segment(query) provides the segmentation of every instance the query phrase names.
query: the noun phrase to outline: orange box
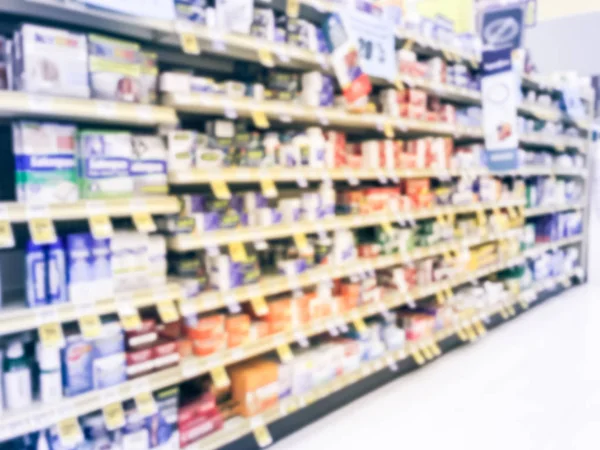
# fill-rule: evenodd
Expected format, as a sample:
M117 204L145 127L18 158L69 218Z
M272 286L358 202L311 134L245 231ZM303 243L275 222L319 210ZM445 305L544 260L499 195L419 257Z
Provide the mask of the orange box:
M269 323L266 321L260 320L262 321L254 321L250 324L249 333L249 340L254 341L263 338L269 335Z
M266 316L266 321L279 320L286 320L291 321L292 313L291 308L291 299L282 299L278 300L268 301L268 308L269 310Z
M192 342L190 339L182 338L180 340L179 338L178 350L180 357L181 358L185 358L192 355Z
M311 294L306 294L301 297L296 298L292 300L291 305L291 322L294 327L305 325L311 321L310 309L309 306L312 298Z
M279 364L273 361L261 360L257 360L243 363L233 367L228 370L231 383L231 394L234 401L238 404L239 412L242 416L249 417L260 413L276 405L278 401L278 384Z
M192 341L193 353L198 356L204 356L212 354L221 351L225 350L227 343L227 334L223 332L223 333L216 334L209 338L203 339L195 339Z
M193 327L188 327L186 331L188 337L194 340L198 339L202 340L208 338L221 334L225 332L225 316L222 314L216 314L199 318L195 326Z
M417 178L413 179L403 179L404 191L411 201L413 207L418 208L430 208L433 200L433 195L430 190L431 183L429 178Z
M238 314L240 315L231 316L226 319L226 326L228 347L230 348L242 345L248 342L250 327L250 317L245 314Z

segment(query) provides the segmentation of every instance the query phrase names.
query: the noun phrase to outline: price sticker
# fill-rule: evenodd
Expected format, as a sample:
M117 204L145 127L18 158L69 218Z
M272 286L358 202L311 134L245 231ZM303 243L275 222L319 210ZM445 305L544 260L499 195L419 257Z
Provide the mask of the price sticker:
M383 221L380 225L385 233L391 236L392 235L394 234L394 227L393 227L391 222L389 221Z
M228 387L230 384L230 380L224 367L223 366L214 368L210 371L211 378L215 387L218 389L222 389Z
M309 244L306 235L303 233L295 233L293 236L294 242L296 246L299 250L303 250L308 248Z
M80 330L84 338L88 340L96 339L102 335L103 331L102 325L99 316L93 314L79 317L78 322Z
M43 345L44 346L50 348L59 348L64 346L65 342L63 331L61 325L58 323L47 323L39 326L38 331L39 338Z
M504 318L504 320L508 319L509 315L505 307L502 307L499 312L503 320Z
M353 324L357 332L362 335L363 334L367 331L367 327L363 319L359 317L360 318L356 318L353 320Z
M12 248L15 244L15 240L13 230L11 225L9 221L2 220L0 223L0 248Z
M268 306L265 300L264 296L258 296L251 299L251 303L254 313L258 316L263 316L267 314L268 312Z
M437 343L434 342L430 347L432 351L435 356L439 356L443 353Z
M418 349L414 351L413 350L412 355L417 365L421 366L422 365L426 362L425 358Z
M475 322L473 325L476 332L479 336L482 336L486 334L486 330L485 327L481 321L475 321Z
M184 53L194 55L200 55L201 51L198 40L197 36L191 32L179 32L179 41L182 49Z
M157 310L160 318L163 323L169 323L176 322L179 318L179 314L175 305L173 301L168 300L166 301L162 301L157 304Z
M257 443L260 448L265 448L273 443L273 439L270 433L265 425L261 425L253 429L253 433Z
M437 291L436 294L436 298L438 305L444 305L446 302L446 298L443 291Z
M138 414L142 417L148 417L154 415L157 411L157 406L153 396L151 392L144 392L135 396L134 398Z
M105 423L107 429L111 431L121 428L125 425L125 416L123 408L121 402L115 402L104 407L102 410Z
M529 308L529 304L525 299L521 299L519 302L521 306L523 309L527 309Z
M395 135L393 123L390 121L386 121L384 124L383 128L384 136L389 139L394 139Z
M154 233L157 229L156 225L152 217L149 213L145 212L137 212L132 215L132 219L135 226L137 230L141 233Z
M391 356L387 356L385 359L388 366L391 371L394 372L398 371L398 366L396 360Z
M403 50L411 51L413 48L415 42L413 40L409 39L407 40L406 40L402 47Z
M308 338L306 336L302 331L299 330L294 333L295 338L299 345L303 348L308 348L310 343L309 342Z
M231 198L231 193L225 181L219 180L210 182L211 189L214 195L219 199L223 200L227 200Z
M483 209L478 209L476 210L476 214L478 225L479 227L483 227L487 225L487 217Z
M444 287L444 295L445 295L447 300L449 301L452 299L453 295L452 289L450 287L446 287L445 289Z
M461 327L459 330L458 328L457 334L460 340L464 342L468 340L468 337L464 330Z
M64 419L58 422L56 426L59 439L60 443L66 448L71 448L76 446L84 441L84 436L81 428L77 418L72 417L70 418Z
M263 194L266 198L275 198L278 196L278 192L274 182L272 179L261 178L260 182L261 188L261 190Z
M515 309L513 305L508 305L507 308L507 310L510 316L515 316L516 314L516 313Z
M287 0L286 5L286 15L291 18L296 18L299 16L300 8L300 1L298 0Z
M252 119L255 127L259 128L260 129L267 129L271 126L265 112L262 110L253 110L251 114L252 114Z
M465 328L465 331L470 342L471 341L475 341L477 338L477 336L471 326L467 325Z
M264 66L268 68L271 68L275 66L275 62L273 54L268 48L262 47L258 49L258 58L260 63Z
M49 217L36 217L30 219L28 222L28 228L33 242L38 245L51 244L55 243L57 239L56 231L53 223Z
M286 363L292 360L293 358L293 354L289 345L287 344L284 344L277 346L276 350L278 354L281 361L281 362Z
M119 312L119 316L121 324L124 330L129 331L140 329L142 326L142 322L138 311L133 308L123 308Z
M430 360L434 358L434 356L430 349L426 346L421 349L421 353L422 353L426 360Z
M92 234L95 239L106 239L112 237L114 233L113 227L110 219L107 215L99 214L97 215L93 215L89 217L89 224L90 230Z
M241 242L233 242L228 244L229 252L231 257L234 262L246 262L248 259L247 253L244 244Z

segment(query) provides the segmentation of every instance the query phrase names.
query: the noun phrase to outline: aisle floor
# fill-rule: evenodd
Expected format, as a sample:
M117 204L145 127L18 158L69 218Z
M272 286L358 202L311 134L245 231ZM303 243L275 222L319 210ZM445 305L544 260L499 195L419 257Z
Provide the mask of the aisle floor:
M431 364L396 380L299 431L273 446L273 450L336 449L426 449L497 450L596 450L600 448L600 356L598 350L600 339L600 287L588 284L554 298L488 333L482 340L454 351Z

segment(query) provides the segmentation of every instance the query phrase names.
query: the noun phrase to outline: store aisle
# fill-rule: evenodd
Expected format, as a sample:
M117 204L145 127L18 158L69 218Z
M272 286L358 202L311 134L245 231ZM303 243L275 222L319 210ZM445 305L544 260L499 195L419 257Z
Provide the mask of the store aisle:
M504 450L508 448L519 450L598 450L598 431L600 427L600 357L597 350L600 339L600 288L587 285L555 298L489 333L481 341L454 351L432 364L399 379L294 434L271 448L278 450L296 450L334 448L357 449L409 449L460 448L464 450Z

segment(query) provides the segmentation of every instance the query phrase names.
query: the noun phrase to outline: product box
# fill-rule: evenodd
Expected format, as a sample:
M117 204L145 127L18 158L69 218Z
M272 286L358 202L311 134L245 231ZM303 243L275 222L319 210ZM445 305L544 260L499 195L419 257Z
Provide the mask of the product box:
M77 183L76 154L76 126L61 124L23 121L13 123L12 129L13 147L15 158L16 197L18 202L48 204L73 202L79 200L79 191Z
M33 93L79 97L90 98L90 89L88 85L88 49L85 35L69 32L64 30L25 24L15 33L14 50L15 89Z
M279 365L272 361L258 360L243 363L228 370L229 377L231 381L231 392L233 400L238 403L238 409L240 414L245 417L250 417L260 413L277 404L279 391L278 385L279 371Z
M133 147L130 133L126 132L98 131L81 131L79 135L79 173L80 193L82 198L103 198L120 197L130 195L134 192L134 182L130 174L131 164L133 156Z
M216 28L228 32L235 32L245 35L249 35L253 19L253 0L215 0Z
M197 132L190 130L173 130L168 132L167 142L168 148L168 167L170 171L186 170L191 169L194 165L194 158L196 154L197 142Z
M62 377L64 389L64 396L70 397L82 394L93 389L93 347L92 343L85 341L82 335L77 334L73 334L65 337L65 345L61 350Z
M13 88L14 75L13 60L13 41L4 37L0 36L0 90L12 90Z
M260 8L256 7L253 12L253 19L250 32L251 35L257 38L267 40L273 42L275 39L275 19L274 10L267 8Z
M205 0L175 0L176 15L178 19L186 20L197 24L206 25L207 23L207 16L208 2Z
M157 103L158 77L159 73L158 66L158 56L156 53L146 52L141 52L141 72L139 86L140 84L140 94L139 99L140 103L151 104Z
M165 195L168 193L167 172L167 150L164 141L159 136L139 136L132 136L133 156L131 161L130 172L133 179L135 193L147 195Z
M93 34L89 34L88 38L89 60L89 74L92 97L102 99L129 102L139 102L141 98L140 84L142 64L142 56L139 44L132 42L123 41Z

